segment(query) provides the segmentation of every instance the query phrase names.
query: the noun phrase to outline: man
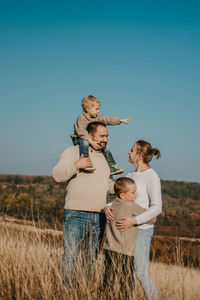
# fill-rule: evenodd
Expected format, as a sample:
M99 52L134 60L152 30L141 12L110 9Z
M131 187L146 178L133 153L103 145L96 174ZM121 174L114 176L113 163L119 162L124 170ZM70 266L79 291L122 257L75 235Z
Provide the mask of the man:
M67 192L65 200L64 219L64 251L62 268L63 274L68 285L70 286L75 272L75 266L82 242L85 241L85 249L87 261L87 266L90 270L95 260L95 252L97 248L100 233L104 228L105 222L105 218L104 214L100 212L106 204L106 199L109 188L109 181L112 182L109 178L110 174L110 170L102 151L105 149L108 141L108 131L105 124L98 122L93 122L88 125L87 131L92 140L97 143L99 150L90 147L89 152L89 157L79 157L79 146L73 146L65 150L61 155L57 164L52 171L52 176L56 182L67 182ZM81 170L92 165L97 169L93 172L86 172ZM113 185L111 182L111 188Z

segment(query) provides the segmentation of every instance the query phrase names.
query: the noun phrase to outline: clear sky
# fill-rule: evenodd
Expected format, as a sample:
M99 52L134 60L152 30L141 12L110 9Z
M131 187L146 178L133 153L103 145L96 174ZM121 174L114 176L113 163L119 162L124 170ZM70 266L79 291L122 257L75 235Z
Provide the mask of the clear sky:
M152 143L152 146L160 149L162 157L158 161L154 160L151 165L159 174L162 179L179 180L200 182L199 160L200 148L200 58L200 1L169 1L165 0L117 1L110 0L76 1L36 1L14 1L0 1L0 115L0 173L15 174L38 174L49 175L61 152L72 143L69 137L73 130L73 124L81 111L81 100L85 95L92 94L102 102L101 115L111 115L123 118L132 117L130 124L109 127L110 138L109 145L119 165L127 172L132 170L133 166L128 163L128 151L138 139L144 139Z

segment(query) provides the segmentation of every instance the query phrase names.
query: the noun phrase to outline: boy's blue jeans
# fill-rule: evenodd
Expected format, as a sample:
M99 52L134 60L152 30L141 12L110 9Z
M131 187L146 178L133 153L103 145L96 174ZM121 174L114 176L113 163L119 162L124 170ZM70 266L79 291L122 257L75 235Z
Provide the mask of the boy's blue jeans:
M88 141L80 138L75 138L77 139L73 139L73 144L75 145L79 145L80 153L80 157L83 154L84 157L88 157L89 155L89 145ZM109 167L116 163L109 148L107 147L103 150L102 151L104 155L106 160L107 160Z
M83 154L84 157L88 157L89 155L89 142L87 140L80 138L77 138L73 139L73 144L75 145L79 145L79 148L80 156Z
M158 300L158 294L157 289L154 282L153 281L150 276L149 269L149 257L151 241L153 234L153 228L149 228L151 229L138 229L138 231L136 241L136 246L134 256L134 263L135 273L143 288L146 296L148 300Z
M66 284L70 287L72 283L74 277L77 259L77 258L81 249L83 245L83 255L81 258L81 268L84 268L80 272L81 276L83 270L87 270L86 273L91 275L93 270L94 264L96 257L96 252L99 244L103 235L104 230L106 221L105 215L97 212L92 212L64 209L64 252L62 262L62 271Z

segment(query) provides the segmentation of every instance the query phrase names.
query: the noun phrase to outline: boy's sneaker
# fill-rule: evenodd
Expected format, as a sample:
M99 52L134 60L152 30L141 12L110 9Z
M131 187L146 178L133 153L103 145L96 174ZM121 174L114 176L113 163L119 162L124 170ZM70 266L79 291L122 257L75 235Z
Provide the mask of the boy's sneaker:
M89 171L92 172L96 170L96 168L92 166L88 166L90 167L87 167L81 170L85 171Z
M113 164L110 168L110 175L116 175L124 173L124 171L125 170L121 169L120 168L117 164Z

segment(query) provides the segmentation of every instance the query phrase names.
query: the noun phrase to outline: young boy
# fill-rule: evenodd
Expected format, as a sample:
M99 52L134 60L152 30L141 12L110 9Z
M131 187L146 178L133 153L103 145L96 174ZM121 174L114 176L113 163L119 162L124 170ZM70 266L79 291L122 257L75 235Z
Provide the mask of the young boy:
M90 138L87 132L87 126L91 123L96 121L101 122L107 125L118 125L121 123L129 124L130 118L125 119L121 119L116 117L104 116L99 116L99 111L101 104L99 100L90 94L82 99L82 104L83 112L77 119L74 125L74 133L75 134L71 135L74 145L79 145L80 151L80 156L89 157L89 144L96 150L100 150L100 146L94 141ZM125 171L119 167L116 163L108 147L104 151L104 155L107 161L110 168L111 175L121 174ZM96 167L93 166L83 169L89 171L94 171Z
M105 249L106 265L106 272L104 280L105 284L110 283L116 279L114 278L120 278L120 284L122 289L128 285L130 290L133 291L134 289L133 262L134 253L137 233L137 227L133 226L130 228L122 232L118 230L115 224L121 217L128 217L135 216L144 212L146 209L143 208L135 203L137 195L136 190L136 185L134 181L130 178L125 177L121 177L116 180L114 186L114 190L117 197L112 204L114 214L115 218L112 222L106 224L103 249ZM149 222L149 224L154 224L156 219L154 219Z

